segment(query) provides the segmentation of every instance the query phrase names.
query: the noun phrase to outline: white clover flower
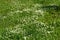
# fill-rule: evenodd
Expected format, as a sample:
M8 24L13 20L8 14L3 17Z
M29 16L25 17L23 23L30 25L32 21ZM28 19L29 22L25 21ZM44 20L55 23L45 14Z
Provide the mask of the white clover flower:
M55 31L47 31L48 35L49 34L53 32Z
M41 10L36 10L35 12L38 14L45 15L42 13L45 13Z
M23 33L23 31L21 27L20 29L20 24L19 24L15 26L14 27L12 30L9 31L12 33Z
M6 16L1 17L4 19L8 17Z
M26 37L24 35L24 40L26 40Z
M30 11L32 9L27 8L25 9L22 10L24 11Z

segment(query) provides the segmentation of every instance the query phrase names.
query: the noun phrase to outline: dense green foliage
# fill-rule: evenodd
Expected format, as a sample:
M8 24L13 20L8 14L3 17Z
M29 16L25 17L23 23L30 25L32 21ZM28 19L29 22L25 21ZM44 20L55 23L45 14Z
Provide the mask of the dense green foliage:
M47 9L45 10L42 8L41 10L41 6L53 5L57 5L60 6L60 2L59 4L60 0L0 0L0 40L60 40L60 11L59 13L60 10L57 11L53 10L52 9L47 11Z

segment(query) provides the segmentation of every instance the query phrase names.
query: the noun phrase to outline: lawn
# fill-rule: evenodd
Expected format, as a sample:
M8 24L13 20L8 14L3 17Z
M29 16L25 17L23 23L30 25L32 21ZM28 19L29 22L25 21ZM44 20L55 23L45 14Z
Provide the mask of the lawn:
M58 5L60 8L60 0L0 0L0 40L60 40L60 10L57 11L53 9L50 10L41 8L43 6L54 5Z

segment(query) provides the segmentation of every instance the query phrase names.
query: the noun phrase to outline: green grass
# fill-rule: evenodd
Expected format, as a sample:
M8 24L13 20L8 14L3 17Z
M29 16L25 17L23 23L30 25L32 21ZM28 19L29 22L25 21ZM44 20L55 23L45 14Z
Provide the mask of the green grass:
M50 1L46 0L45 1L43 0L0 0L0 40L60 40L60 12L55 12L54 10L48 11L41 9L40 7L44 5L50 5L54 4L55 5L60 5L59 1L60 2L59 0L58 1L56 0L51 0L53 1L49 0Z

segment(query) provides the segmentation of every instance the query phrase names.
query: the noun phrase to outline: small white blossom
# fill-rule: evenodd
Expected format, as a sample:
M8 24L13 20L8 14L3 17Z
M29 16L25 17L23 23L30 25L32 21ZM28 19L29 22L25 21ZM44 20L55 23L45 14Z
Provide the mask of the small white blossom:
M24 40L26 40L26 37L24 37Z

